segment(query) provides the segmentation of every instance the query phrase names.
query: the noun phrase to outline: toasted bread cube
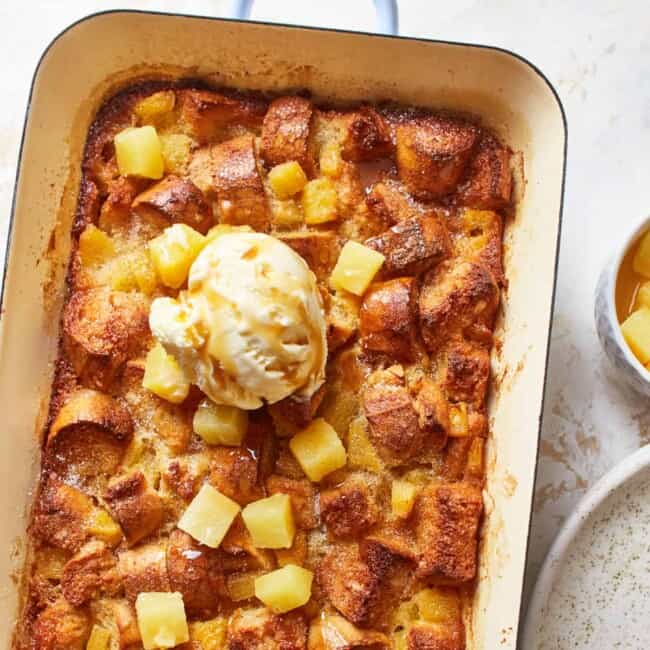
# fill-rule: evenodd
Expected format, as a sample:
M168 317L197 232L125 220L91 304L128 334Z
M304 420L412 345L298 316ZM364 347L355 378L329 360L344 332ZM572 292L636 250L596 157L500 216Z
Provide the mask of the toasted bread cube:
M463 402L450 406L449 413L449 425L448 435L452 437L463 437L469 435L469 431L467 409L467 404Z
M306 604L310 600L313 577L312 572L301 567L291 564L259 577L255 581L255 596L275 613L284 613Z
M218 617L213 619L205 621L198 621L190 623L189 631L191 640L200 644L201 650L220 650L225 646L227 627L227 619L223 617Z
M289 161L275 166L270 171L268 175L269 184L278 198L283 199L290 198L302 190L308 181L307 176L298 162L294 161Z
M632 313L621 325L621 330L624 337L630 348L643 365L650 361L650 308L644 307Z
M650 308L650 281L646 281L639 286L635 300L635 309L640 309L638 308L645 307Z
M255 579L260 576L260 571L249 571L249 572L230 574L227 578L227 589L230 599L236 602L245 600L249 600L255 596Z
M174 357L168 353L161 344L157 343L147 354L144 374L142 382L143 387L169 402L180 403L187 397L190 387L190 383Z
M274 225L278 227L287 227L285 228L296 227L304 222L304 218L296 197L285 200L281 200L271 196L270 202Z
M286 494L276 494L249 504L242 511L243 520L251 536L254 545L259 548L286 549L292 546L296 528L294 521L290 496Z
M413 508L417 491L416 486L407 481L400 480L396 480L392 482L391 499L391 505L393 514L397 517L404 518L408 517Z
M309 479L315 482L319 481L328 474L344 466L346 462L346 451L336 431L323 418L317 418L306 428L292 438L289 444L291 450Z
M650 278L650 231L643 235L633 258L633 268L635 272L646 277Z
M123 291L138 291L148 296L152 295L156 288L157 284L157 280L156 273L148 253L146 250L137 250L120 256L113 261L110 266L110 282L112 290Z
M162 90L146 97L138 102L134 107L134 112L138 119L143 124L155 124L163 117L167 115L174 109L175 103L175 94L173 90Z
M105 262L115 254L115 246L112 238L95 226L91 224L84 229L79 238L79 253L83 266L90 266L99 265Z
M385 258L382 254L354 241L347 241L340 254L336 265L330 277L330 285L335 289L342 289L359 296L363 295L384 262Z
M151 125L138 128L128 127L115 136L114 141L118 169L121 176L135 176L154 179L160 179L164 172L164 164L161 144L155 128Z
M173 133L163 134L159 136L164 164L165 171L168 173L181 175L186 173L190 159L190 154L193 142L191 138L185 134Z
M378 519L378 512L374 489L370 489L365 479L353 476L345 480L334 488L323 490L320 495L320 508L321 520L325 525L330 538L352 538L360 535L376 523Z
M338 218L337 203L337 194L333 182L327 178L322 177L308 182L304 187L302 193L302 204L306 223L312 225L320 224L336 220Z
M107 512L100 508L96 508L90 516L88 526L88 532L92 535L112 546L116 546L122 538L123 534L121 528Z
M92 629L91 633L86 646L86 650L109 650L111 646L112 635L108 630L95 624Z
M154 650L162 648L171 648L189 641L189 632L182 595L177 592L168 593L160 592L145 592L138 595L135 604L138 626L142 639L144 650Z
M235 407L224 405L218 405L206 398L200 402L193 418L193 430L209 444L218 444L232 446L239 446L248 429L248 415L246 411Z
M187 278L190 267L207 242L205 237L187 225L177 223L165 229L162 234L149 242L149 252L157 273L164 285L175 289L181 288Z
M178 523L178 528L186 532L199 542L214 549L218 547L240 510L240 506L208 484L204 485L185 511Z

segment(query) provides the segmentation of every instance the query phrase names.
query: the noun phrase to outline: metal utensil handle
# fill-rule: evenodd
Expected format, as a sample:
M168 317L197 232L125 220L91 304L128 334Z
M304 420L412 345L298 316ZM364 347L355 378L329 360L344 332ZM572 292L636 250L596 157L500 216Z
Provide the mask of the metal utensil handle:
M378 20L378 32L390 35L397 35L399 27L397 0L373 0ZM229 11L229 15L233 18L244 20L249 20L254 0L231 0Z

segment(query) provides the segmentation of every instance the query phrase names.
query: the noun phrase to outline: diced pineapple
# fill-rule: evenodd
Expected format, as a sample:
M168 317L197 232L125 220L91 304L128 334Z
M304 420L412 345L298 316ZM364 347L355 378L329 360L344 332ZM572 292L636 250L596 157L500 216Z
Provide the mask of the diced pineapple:
M204 484L183 514L177 526L198 541L212 548L218 548L240 510L240 506L234 501L224 495L208 484Z
M321 150L319 158L320 171L325 175L334 178L339 177L342 171L342 165L341 148L336 142L327 142Z
M87 266L91 266L103 264L115 254L115 246L113 241L108 235L92 224L86 227L79 237L79 254L83 265Z
M303 216L295 199L282 200L272 197L270 202L273 219L274 224L279 227L290 227L300 225L303 221Z
M352 466L369 470L373 472L380 472L383 468L383 464L373 445L370 441L367 434L367 424L365 418L359 417L353 420L350 424L348 432L348 448L347 450L349 462Z
M174 174L184 174L187 170L190 159L190 152L194 141L187 135L174 133L169 134L160 134L160 139L165 171Z
M227 588L229 596L235 603L243 600L249 600L255 596L255 579L260 576L260 572L247 572L231 574L227 577Z
M146 250L137 250L120 256L113 260L110 266L110 283L112 289L122 291L139 291L146 295L152 295L156 289L157 283L156 273L148 253Z
M648 231L642 237L633 259L633 268L635 272L646 277L650 278L650 231Z
M330 179L323 177L308 182L304 187L302 193L302 203L305 221L307 224L314 225L320 224L336 220L338 218L337 205L337 196L336 189Z
M169 402L178 403L183 402L189 393L190 383L175 358L167 352L159 342L148 352L145 362L145 369L142 383L143 387Z
M208 240L201 234L185 224L176 223L165 229L162 234L149 242L149 252L158 276L165 285L175 289L180 288L186 281L190 267L205 245Z
M443 624L452 620L457 620L460 616L460 603L458 594L454 590L441 588L429 588L422 590L415 595L413 599L418 608L420 618L429 623L434 623Z
M247 411L232 406L218 405L206 398L200 402L193 418L193 430L209 444L219 445L239 446L247 430L248 424L248 416Z
M189 630L191 640L199 643L201 650L221 650L225 646L227 627L227 619L223 617L218 617L214 619L206 621L198 621L190 623Z
M119 173L123 176L136 176L154 179L159 179L163 176L164 166L161 144L155 128L151 125L138 128L129 127L117 134L114 139L115 149Z
M409 516L413 508L417 491L416 487L408 481L396 480L392 482L391 500L392 512L396 517L405 518Z
M462 402L452 406L449 410L449 421L450 425L449 430L449 436L454 437L464 437L469 434L467 410L467 404Z
M255 596L276 613L284 613L306 604L310 600L313 577L312 572L296 565L289 565L259 577L255 581Z
M178 592L144 592L138 594L135 605L138 625L144 650L154 650L162 648L171 648L189 641L189 632L182 595Z
M106 511L100 508L95 508L89 518L88 532L92 535L103 541L110 546L115 546L121 541L123 534L120 527Z
M111 646L112 635L108 630L95 624L92 629L91 633L86 645L86 650L108 650Z
M311 481L319 481L328 474L346 465L346 451L335 430L323 418L316 418L307 427L292 438L289 444L291 450L305 473Z
M622 333L625 339L632 351L642 364L646 364L650 359L650 308L644 307L635 311L622 323L621 328Z
M641 307L646 307L650 308L650 280L642 283L637 292L635 300L635 309L639 309Z
M466 478L472 478L479 479L483 477L484 455L484 451L485 441L481 438L473 438L470 448L468 452L466 468Z
M157 124L174 109L175 103L175 94L173 90L164 90L152 94L138 102L134 107L134 112L140 122L144 124Z
M243 520L251 536L254 546L259 548L286 549L292 546L295 533L295 528L290 495L278 493L266 498L248 504L242 511Z
M296 161L290 161L275 166L269 171L268 180L272 190L278 198L283 199L290 198L302 190L307 183L308 179L300 164Z
M330 285L335 289L342 289L359 296L363 295L382 265L385 259L382 254L354 241L348 241L342 249L335 267L332 272L330 279Z
M231 234L235 232L254 232L252 228L246 225L238 226L227 224L217 224L210 229L205 236L207 243L222 235L227 234Z

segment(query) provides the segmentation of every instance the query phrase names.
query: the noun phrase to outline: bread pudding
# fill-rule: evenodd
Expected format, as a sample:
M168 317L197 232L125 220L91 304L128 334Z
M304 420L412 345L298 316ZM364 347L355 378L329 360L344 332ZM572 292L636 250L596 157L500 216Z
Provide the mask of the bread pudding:
M106 102L91 127L86 144L49 417L43 443L40 478L31 519L26 602L17 626L15 648L36 650L144 648L311 650L465 648L465 624L476 577L488 419L486 408L494 324L505 279L502 262L502 225L511 208L510 150L491 132L469 117L390 105L322 106L303 95L267 97L183 82L147 82L128 88Z

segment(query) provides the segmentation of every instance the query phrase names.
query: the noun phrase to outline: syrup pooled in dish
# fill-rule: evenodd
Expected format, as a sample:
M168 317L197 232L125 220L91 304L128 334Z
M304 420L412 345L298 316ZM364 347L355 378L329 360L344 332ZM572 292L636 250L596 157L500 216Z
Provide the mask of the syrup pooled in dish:
M502 237L504 215L511 210L510 150L491 132L466 118L415 109L363 105L346 109L322 108L302 96L263 97L164 83L135 85L114 97L100 110L87 138L60 341L39 479L31 520L26 602L17 626L14 647L20 650L133 650L176 647L191 650L465 649L465 619L477 573L487 419L486 405L494 322L504 284Z

